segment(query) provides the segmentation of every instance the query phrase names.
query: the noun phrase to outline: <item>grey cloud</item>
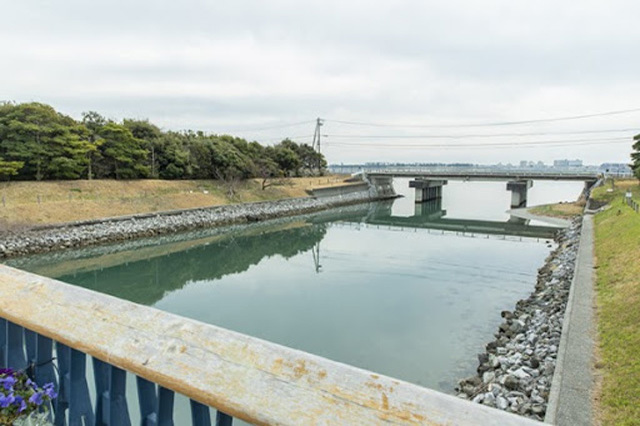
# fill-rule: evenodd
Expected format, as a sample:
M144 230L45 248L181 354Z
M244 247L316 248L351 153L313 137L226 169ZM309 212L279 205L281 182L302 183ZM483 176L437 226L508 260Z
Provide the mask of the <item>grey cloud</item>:
M19 101L40 100L74 116L92 108L114 118L131 117L148 118L172 129L196 128L211 131L263 123L311 120L319 116L359 121L404 122L500 121L585 113L638 107L640 60L634 53L640 43L640 29L634 20L640 15L640 3L629 1L587 2L439 1L257 1L127 1L93 2L70 0L56 2L23 0L3 3L3 14L9 17L0 29L0 45L8 65L0 68L0 97ZM369 150L329 145L330 161L431 158L441 161L468 161L473 158L515 162L522 156L546 160L567 153L567 149L478 151L392 151L372 141ZM629 147L593 146L575 153L595 160L627 161ZM568 124L569 129L604 125L594 121ZM255 135L269 140L282 136L274 132ZM623 123L628 126L640 118L637 114Z

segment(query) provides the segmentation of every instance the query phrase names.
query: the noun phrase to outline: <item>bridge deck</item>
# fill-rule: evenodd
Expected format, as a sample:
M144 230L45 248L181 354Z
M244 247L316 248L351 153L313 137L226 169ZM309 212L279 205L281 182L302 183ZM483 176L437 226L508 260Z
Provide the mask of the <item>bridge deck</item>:
M385 169L383 170L369 171L365 173L371 177L382 176L438 179L459 180L526 180L579 181L596 181L599 174L591 172L547 172L525 171L520 170L512 171L470 170L451 171L433 170L405 169Z

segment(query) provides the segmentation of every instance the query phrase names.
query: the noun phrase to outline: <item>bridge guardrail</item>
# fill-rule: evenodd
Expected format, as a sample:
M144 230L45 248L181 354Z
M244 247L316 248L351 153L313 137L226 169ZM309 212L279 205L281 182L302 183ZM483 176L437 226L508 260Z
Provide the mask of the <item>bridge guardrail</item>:
M498 178L516 176L530 177L532 179L538 178L545 179L554 179L555 177L564 178L572 178L593 180L597 179L600 174L596 172L572 171L568 171L562 170L550 172L542 171L534 171L523 169L504 170L486 169L474 169L470 170L458 169L406 168L383 168L379 169L369 169L364 173L371 174L378 174L387 175L402 174L409 175L413 174L420 175L471 177L477 177L492 176Z
M257 424L461 424L534 425L538 422L320 357L99 293L0 265L0 359L2 367L23 368L29 365L35 366L36 382L55 382L60 394L53 407L56 425L81 424L130 425L125 389L126 370L136 375L142 425L172 425L174 391L190 397L193 425L211 425L209 406L217 409L216 424L231 425L232 416ZM93 358L97 399L92 402L88 390L86 371L86 356ZM55 353L57 372L49 361Z

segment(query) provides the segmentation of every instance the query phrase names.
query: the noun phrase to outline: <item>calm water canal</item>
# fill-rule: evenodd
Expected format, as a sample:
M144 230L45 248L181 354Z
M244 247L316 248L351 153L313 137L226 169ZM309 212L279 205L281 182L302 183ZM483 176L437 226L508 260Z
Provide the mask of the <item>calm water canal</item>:
M500 322L500 310L512 309L517 300L527 296L534 287L537 270L551 250L547 235L531 238L512 235L486 234L439 230L436 225L448 219L506 222L510 196L503 183L450 183L444 189L442 204L432 206L415 217L414 201L406 180L396 180L396 189L408 196L391 203L360 205L303 217L195 233L18 260L19 267L68 282L333 359L441 391L452 392L457 380L474 372L477 365L476 355L491 338ZM536 182L528 197L536 204L577 198L583 184Z

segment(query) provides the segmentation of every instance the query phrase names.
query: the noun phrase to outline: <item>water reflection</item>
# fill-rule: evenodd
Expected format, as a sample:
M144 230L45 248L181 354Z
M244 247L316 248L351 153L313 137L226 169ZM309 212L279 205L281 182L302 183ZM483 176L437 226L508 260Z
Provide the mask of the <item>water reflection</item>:
M287 259L315 248L326 234L326 224L320 224L313 226L307 223L292 223L290 228L267 229L246 234L233 233L222 238L180 251L165 253L167 247L156 254L152 251L142 258L136 260L135 252L129 252L129 256L118 256L121 262L116 259L107 267L79 273L75 271L57 276L63 281L72 282L83 287L120 297L124 297L130 301L152 306L168 293L184 287L187 283L205 280L218 280L228 275L239 274L260 263L263 259L278 256Z
M393 216L393 201L378 203L372 213L363 218L355 219L356 222L363 222L368 224L411 229L429 229L461 233L484 234L540 238L553 238L559 227L534 225L529 225L529 220L511 216L505 221L474 219L467 219L447 218L447 211L442 208L442 199L436 199L415 204L414 216Z
M285 345L432 388L451 392L457 378L467 375L475 368L475 355L489 339L499 322L499 311L512 308L516 301L529 293L535 284L536 270L550 251L542 240L517 237L486 237L505 229L513 235L531 235L532 227L506 221L451 219L438 201L424 204L409 217L394 216L394 203L372 203L264 223L210 230L16 260L17 266L71 283Z

